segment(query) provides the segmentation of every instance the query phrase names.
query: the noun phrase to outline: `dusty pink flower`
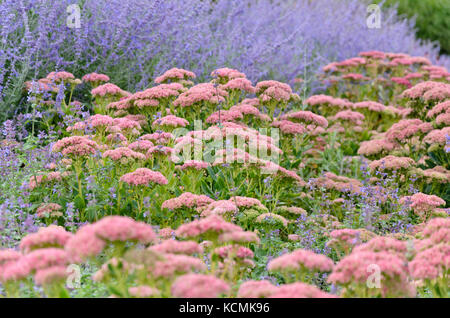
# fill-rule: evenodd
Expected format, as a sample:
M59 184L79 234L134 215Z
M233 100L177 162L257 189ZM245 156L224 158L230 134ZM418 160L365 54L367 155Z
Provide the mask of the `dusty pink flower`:
M50 217L59 217L63 215L61 211L62 207L59 204L55 203L43 203L37 208L36 212L37 216L41 218Z
M438 86L426 91L423 95L423 99L426 101L442 101L446 99L450 98L450 84L445 84L445 86Z
M212 215L233 215L238 212L238 208L232 201L228 200L218 200L220 201L215 201L211 203L203 209L202 210L201 216L206 217Z
M237 148L231 149L224 149L216 150L215 158L216 158L212 165L214 166L228 164L232 163L245 164L255 164L262 165L262 162L257 157L253 156L246 152L242 150Z
M26 90L30 92L41 92L39 93L46 92L52 92L57 93L59 90L58 86L57 88L57 83L46 78L42 78L44 79L40 79L37 81L28 81L24 82Z
M242 104L235 105L230 108L230 111L235 111L240 112L243 116L247 115L260 116L261 114L259 110L256 107L249 104L248 104L240 103Z
M414 160L408 157L398 157L390 155L387 156L378 160L372 161L369 165L370 170L374 171L377 170L381 171L388 170L408 169L410 167L415 165L415 164Z
M63 266L68 265L69 261L67 252L63 249L59 248L44 248L42 249L38 249L31 252L20 258L18 262L27 264L30 271L35 271L55 266Z
M412 65L414 62L414 60L409 57L395 57L397 58L393 58L392 61L390 61L388 65L392 66L405 65Z
M386 106L377 102L371 101L365 101L361 102L355 103L353 107L357 110L360 109L366 109L373 112L382 112L385 110Z
M89 125L95 128L100 127L104 127L114 125L114 120L112 117L105 115L97 114L92 116L87 120L87 121Z
M172 103L176 106L187 107L192 106L197 103L206 102L213 104L217 104L220 102L225 101L224 97L229 95L226 91L218 87L216 87L211 83L201 83L203 84L198 84L192 87L186 92L183 93Z
M430 280L438 278L444 275L450 270L450 244L439 244L425 250L417 254L413 260L409 264L409 269L411 276L417 279L428 279Z
M255 206L256 206L264 208L266 207L257 199L248 197L240 196L234 196L230 197L229 201L233 202L236 206L240 208L242 207L249 208Z
M386 106L384 112L384 113L397 116L403 118L407 117L413 110L412 108L406 108L395 106Z
M119 133L111 133L113 134L108 134L106 137L106 139L109 143L116 144L126 147L128 144L128 140L123 134Z
M175 230L171 229L173 228L166 227L159 230L158 234L160 238L165 239L174 239L175 235Z
M92 96L97 97L97 96L104 97L105 95L109 95L121 97L128 96L129 94L117 86L111 83L107 83L99 86L95 88L91 91Z
M274 174L282 179L290 180L291 181L295 181L298 185L303 186L307 185L306 184L306 183L300 176L299 177L295 171L288 170L281 166L270 161L262 161L261 163L263 164L262 168L266 174L267 173Z
M208 205L214 201L214 200L205 195L199 195L193 194L189 192L185 192L178 197L166 200L162 204L161 208L165 209L174 210L182 208L194 208L203 207Z
M353 251L354 253L366 251L367 252L387 252L398 256L401 258L406 258L407 249L407 245L405 241L401 241L393 238L379 236L372 239L366 243L356 246Z
M400 203L409 205L413 209L415 213L420 214L425 212L429 212L435 208L441 205L445 205L445 201L439 197L435 195L429 195L419 192L411 196L407 196L403 197L399 200Z
M63 176L60 172L56 171L49 173L45 175L41 175L31 176L29 180L28 186L31 190L42 184L44 184L52 182L61 181Z
M443 102L442 102L435 105L432 109L427 112L427 117L430 118L434 117L439 114L444 113L449 113L450 111L450 100L448 100Z
M353 107L353 103L345 99L337 98L327 95L319 94L321 95L314 95L305 100L305 104L307 104L313 106L323 106L321 105L329 106L338 107L336 108L344 109Z
M112 242L117 241L134 241L146 244L153 242L156 238L156 235L153 231L151 226L142 222L138 222L128 217L120 216L107 216L94 223L94 231L96 236L106 241Z
M260 102L258 98L244 98L246 99L242 100L241 104L246 104L251 105L255 107L256 107L260 105Z
M227 122L231 121L235 121L243 119L243 116L241 112L236 110L219 110L219 111L212 113L206 120L207 123L218 123L222 121L226 121Z
M408 269L403 259L386 252L380 252L376 253L368 251L364 251L350 254L339 261L328 278L328 282L345 286L348 288L353 285L366 286L369 277L373 272L372 267L378 266L381 276L381 290L377 289L376 292L380 292L383 297L390 295L407 295L411 296L411 289L408 282Z
M156 145L156 146L149 148L146 154L147 159L148 158L151 158L155 156L170 156L177 151L173 148L165 146L160 145Z
M64 156L81 157L87 156L95 153L98 148L99 148L98 144L94 141L82 136L74 136L70 137L66 137L58 141L53 145L52 150L54 152L61 152Z
M87 258L94 257L101 253L106 246L106 242L98 237L95 232L95 224L87 224L80 228L72 238L66 243L65 249L68 253L71 261L74 262L81 262L87 259Z
M266 280L257 281L251 280L245 282L240 285L237 295L238 298L265 298L270 296L277 291L277 287L270 282Z
M160 76L156 78L155 78L154 82L159 84L161 83L165 83L169 81L172 81L187 80L191 78L195 78L196 76L193 72L182 69L176 68L172 68Z
M227 294L230 290L230 288L227 283L220 279L212 275L192 274L187 274L177 278L172 286L171 290L174 297L183 298L212 298L217 297L223 294Z
M431 244L439 244L441 243L446 244L450 244L450 229L448 228L444 228L435 232L431 235L429 240L433 243Z
M203 219L197 220L181 225L176 231L176 236L186 238L193 237L197 237L201 235L205 235L209 233L218 235L226 232L243 231L240 227L234 224L226 222L219 216L213 214L210 216Z
M330 233L331 240L327 242L327 246L331 247L339 251L344 251L342 252L347 253L355 246L362 243L361 235L361 231L353 229L340 229L334 230Z
M0 267L8 263L17 261L18 260L22 257L22 254L12 249L2 249L4 250L0 250Z
M290 86L287 84L280 82L272 80L268 80L266 81L262 81L257 83L256 88L257 92L260 94L264 92L269 88L273 87L285 92L289 94L289 95L292 94L292 90Z
M228 258L236 258L243 259L252 258L254 257L254 253L248 248L238 245L227 245L216 248L214 251L214 253L223 259Z
M173 115L169 115L156 120L152 123L152 128L159 127L166 127L164 126L171 127L184 127L190 123L185 119Z
M308 124L313 124L313 125L325 128L328 126L328 121L322 116L312 113L314 112L306 111L298 111L296 112L290 113L282 116L280 120L290 120L296 122L302 122Z
M187 160L189 161L185 161L182 165L178 166L176 166L176 169L183 170L190 170L188 169L200 170L207 169L210 165L208 162L192 160Z
M362 57L365 57L375 59L385 59L386 55L385 53L380 51L375 51L376 50L372 51L368 51L360 52L358 55Z
M245 78L235 78L230 80L225 84L219 87L225 90L239 90L244 91L250 93L255 93L255 89L252 85L251 81Z
M120 112L127 112L124 110L126 110L132 107L131 98L128 96L124 97L122 97L117 101L109 103L106 107L106 108L111 110L115 110L121 114ZM155 107L156 106L158 105L158 101L155 101L156 103Z
M370 79L370 78L367 77L362 75L363 74L355 73L350 73L342 75L343 80L344 79L349 79L354 81L358 81L361 80L366 81Z
M221 234L218 238L219 242L226 243L231 243L229 242L240 244L256 243L257 245L260 241L260 240L257 234L253 232L245 231L237 231L233 232L229 232Z
M144 152L146 153L150 148L154 147L154 145L151 141L143 139L139 140L138 140L128 145L128 148L134 151Z
M154 267L151 271L151 275L158 279L162 277L169 278L173 277L176 275L189 273L195 271L206 271L207 268L203 261L198 258L181 254L163 254L163 259L156 262Z
M147 125L148 121L146 116L142 114L129 114L123 117L124 118L133 121L134 121L138 122L141 127Z
M296 123L294 123L288 120L282 120L280 121L274 121L272 124L273 127L278 127L281 131L283 134L298 135L296 134L302 135L307 133L308 131L306 127L302 124Z
M228 68L224 67L226 68L220 68L213 71L212 70L211 76L216 77L222 78L228 80L230 80L238 78L244 78L246 77L245 74L238 71L234 69Z
M395 144L384 139L375 139L373 140L372 140L361 142L360 146L358 150L358 154L366 156L370 156L375 155L382 153L387 153L394 149L395 145Z
M130 130L130 131L134 129L139 130L141 130L141 126L140 125L137 121L128 119L129 118L114 118L114 125L122 130Z
M288 102L291 97L293 95L283 88L278 86L270 86L265 89L262 94L259 95L260 101L263 102L268 102L272 101L283 102L281 101Z
M419 83L412 87L404 91L401 95L401 97L404 97L412 99L417 99L424 96L425 93L433 89L438 88L445 88L447 84L439 82L429 81L425 81L427 82L423 82Z
M151 170L147 168L137 168L134 172L128 173L124 175L120 178L120 181L127 183L130 185L150 185L150 183L154 183L164 185L168 183L168 180L159 172Z
M270 261L267 267L269 271L300 271L304 270L316 272L316 271L325 272L330 272L334 265L332 260L324 255L317 254L311 251L306 250L302 249L299 249L292 252L278 257Z
M422 122L420 119L404 119L392 125L386 133L386 139L391 142L405 142L409 138L415 135L419 134L424 134L432 130L433 128L431 124Z
M336 296L322 291L318 288L312 285L307 284L299 282L295 282L297 283L287 284L283 285L277 288L275 292L270 295L269 298L335 298Z
M405 75L404 78L409 80L412 79L416 79L421 78L425 75L421 73L409 73Z
M333 72L337 71L337 65L338 67L337 63L338 64L337 62L333 62L328 64L322 68L323 72L327 73L329 72L333 73Z
M412 85L408 78L404 77L391 77L390 80L395 83L406 87L409 88L412 86Z
M82 77L82 80L85 82L97 83L104 82L109 82L110 79L109 76L108 76L104 74L99 74L94 72L94 73L87 74Z
M200 147L203 147L203 144L201 140L196 138L192 138L192 137L187 135L177 138L175 141L174 149L179 150L183 149L187 146L190 147L194 147L196 146L200 148L198 149L203 149Z
M0 267L0 282L18 281L22 280L26 278L30 275L31 271L31 269L28 263L20 260L24 257L20 258L16 261L9 262L3 266Z
M61 81L66 81L71 79L75 79L75 76L68 72L62 71L60 72L52 72L47 75L46 78L47 79L55 82L58 83Z
M158 106L162 103L164 103L175 98L187 90L180 81L180 83L176 83L176 82L168 84L163 84L153 87L147 89L143 91L138 92L130 96L127 101L129 101L127 106L132 105L136 106L139 109L148 108L146 107L154 108Z
M437 116L435 120L435 123L440 126L441 125L443 125L450 126L450 112L446 113L444 113Z
M65 129L69 132L83 132L87 127L86 123L84 122L77 122L71 126L69 126Z
M340 62L336 63L338 67L345 69L351 67L355 67L366 64L366 59L361 57L353 57Z
M147 158L144 154L134 151L127 147L121 147L114 149L105 151L102 156L104 158L108 158L114 161L119 161L124 164L131 162L135 160L144 160Z
M52 266L52 267L41 269L36 271L36 273L34 277L36 284L44 286L49 285L60 282L65 282L65 281L68 276L67 270L65 266Z
M446 128L431 130L423 139L425 143L432 144L446 145L447 141L447 136L449 136L450 134L450 127L444 127Z
M329 119L334 120L339 120L348 121L356 125L361 125L365 117L363 114L356 112L348 110L344 110L346 111L341 111L339 112L335 115L329 118Z
M196 254L203 254L203 247L198 244L197 242L193 241L178 241L171 239L163 241L159 244L150 247L149 249L162 253L181 254L191 255Z
M170 133L169 132L157 131L157 132L150 134L146 134L140 137L140 139L153 141L156 144L166 144L175 137Z
M152 297L156 297L160 296L160 291L154 287L146 286L142 285L144 286L131 287L128 289L128 293L133 297L145 298Z
M432 64L430 60L429 59L425 57L420 56L418 57L410 57L409 59L412 63L413 64L430 65Z
M450 219L448 218L434 218L427 222L427 223L423 231L424 236L426 237L430 237L433 233L437 232L442 229L446 229L450 230Z
M20 243L20 249L26 253L28 253L34 250L39 249L52 247L56 247L63 248L68 241L73 235L72 233L65 231L63 227L58 226L54 225L51 225L47 227L42 227L35 233L29 234L23 238Z

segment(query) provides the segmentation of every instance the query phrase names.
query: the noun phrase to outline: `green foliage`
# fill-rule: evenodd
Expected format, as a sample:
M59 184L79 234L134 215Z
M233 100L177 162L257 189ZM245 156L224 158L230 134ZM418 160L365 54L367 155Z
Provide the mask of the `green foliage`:
M408 18L415 18L415 24L417 31L417 37L424 40L438 41L440 45L440 54L450 54L450 1L446 0L385 0L385 5L390 6L398 5L398 12L399 14ZM382 3L382 0L378 0L374 3Z

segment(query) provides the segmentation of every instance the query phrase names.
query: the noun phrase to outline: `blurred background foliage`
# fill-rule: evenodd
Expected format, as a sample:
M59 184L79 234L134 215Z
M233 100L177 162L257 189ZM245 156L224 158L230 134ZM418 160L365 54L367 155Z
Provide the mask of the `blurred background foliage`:
M399 15L415 20L416 34L419 39L435 41L439 42L441 54L450 54L450 0L376 0L375 3L383 3L387 6L397 6L397 10Z

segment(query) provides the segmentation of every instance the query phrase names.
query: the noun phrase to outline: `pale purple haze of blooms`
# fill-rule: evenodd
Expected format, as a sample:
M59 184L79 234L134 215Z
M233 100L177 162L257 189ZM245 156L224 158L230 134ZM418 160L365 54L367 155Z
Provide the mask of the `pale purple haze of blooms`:
M24 81L45 76L49 71L64 70L74 73L78 77L93 71L105 73L110 76L112 81L123 88L131 91L148 86L152 79L171 67L182 67L193 71L201 78L208 78L208 74L215 68L226 66L244 71L251 80L272 79L287 81L302 75L305 69L311 74L317 73L321 67L331 61L344 59L357 55L359 51L376 50L407 53L417 56L427 56L435 63L438 49L429 44L421 44L415 38L411 21L399 20L392 9L382 12L381 29L369 29L366 24L368 4L361 0L299 0L295 1L245 0L236 1L222 0L125 0L2 0L0 6L0 112L18 102ZM81 29L69 28L66 24L68 4L81 3ZM440 59L440 64L450 67L450 60L446 57Z

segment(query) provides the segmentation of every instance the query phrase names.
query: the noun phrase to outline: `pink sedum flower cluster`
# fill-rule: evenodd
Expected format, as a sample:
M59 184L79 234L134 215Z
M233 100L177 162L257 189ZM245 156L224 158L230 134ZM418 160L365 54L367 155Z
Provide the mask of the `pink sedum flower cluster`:
M94 141L82 136L74 136L70 137L66 137L57 141L53 146L52 149L53 152L61 152L64 156L75 157L85 157L91 155L95 153L99 147L97 143Z
M171 290L174 297L183 298L212 298L217 297L223 294L227 294L230 290L229 285L224 281L211 275L195 274L189 274L178 277L172 286Z
M318 271L323 272L330 272L333 268L334 265L332 260L325 256L303 249L299 249L292 252L278 257L270 261L268 265L268 271L300 271L305 270L314 272Z
M155 171L145 168L137 168L134 172L128 173L124 175L120 178L120 181L135 186L147 186L153 183L161 185L166 185L169 181L159 172Z

